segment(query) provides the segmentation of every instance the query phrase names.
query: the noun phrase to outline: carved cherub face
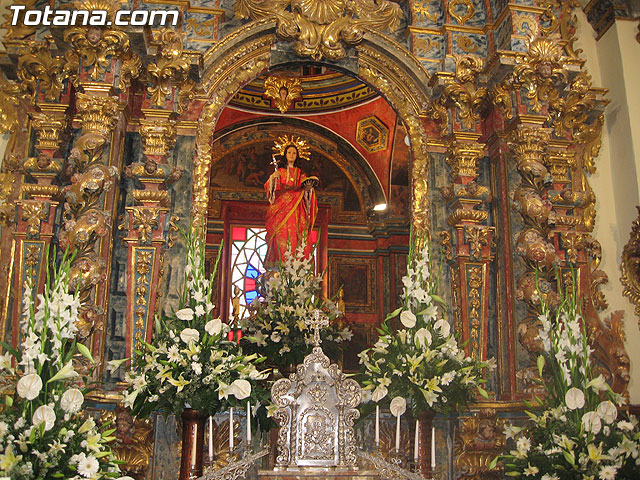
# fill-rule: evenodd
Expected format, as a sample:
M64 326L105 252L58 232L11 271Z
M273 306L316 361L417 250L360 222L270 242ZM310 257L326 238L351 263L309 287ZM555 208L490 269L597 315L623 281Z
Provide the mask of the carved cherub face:
M158 168L156 162L151 159L147 158L147 159L145 163L145 172L150 175L155 173L156 172Z
M92 27L87 30L86 37L89 42L94 45L100 41L102 37L102 31L101 29L96 27Z

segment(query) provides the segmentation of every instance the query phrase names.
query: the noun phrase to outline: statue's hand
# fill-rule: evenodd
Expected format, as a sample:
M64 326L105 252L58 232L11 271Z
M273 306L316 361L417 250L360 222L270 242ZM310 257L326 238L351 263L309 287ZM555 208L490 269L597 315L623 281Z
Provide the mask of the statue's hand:
M273 180L275 180L279 178L280 177L280 173L279 170L277 170L271 175L270 179Z

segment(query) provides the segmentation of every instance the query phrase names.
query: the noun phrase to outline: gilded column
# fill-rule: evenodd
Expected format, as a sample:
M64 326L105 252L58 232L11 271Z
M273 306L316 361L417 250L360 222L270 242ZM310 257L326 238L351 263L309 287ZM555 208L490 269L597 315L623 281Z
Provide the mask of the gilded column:
M145 161L135 163L127 168L125 174L134 181L136 188L131 192L136 204L127 208L126 227L127 235L125 239L128 255L127 289L128 295L126 333L126 356L130 357L139 340L150 341L153 331L153 317L157 309L158 289L163 272L164 256L164 248L172 246L171 234L175 231L177 218L170 215L171 202L168 189L182 176L182 170L172 167L166 163L166 157L175 143L176 133L175 122L169 119L170 112L162 110L144 111L148 118L140 121L140 132L144 149Z
M16 163L21 167L13 173L22 175L19 196L16 202L17 209L15 217L7 211L4 216L16 219L12 248L13 290L12 323L12 340L14 344L18 341L20 317L26 282L37 293L41 293L46 279L47 257L55 230L60 188L58 184L64 160L59 153L65 142L69 127L68 109L70 101L70 90L71 72L75 65L73 59L51 55L51 48L48 41L27 43L22 50L23 54L18 57L17 86L30 100L26 106L31 131L35 132L35 143L36 157L14 157L9 163Z
M492 88L492 102L501 109L505 120L513 120L503 130L521 182L511 193L514 210L519 213L522 224L515 241L515 249L522 259L524 268L516 278L517 298L525 304L526 313L517 326L520 347L530 354L528 364L518 365L519 394L526 395L543 393L535 383L536 371L534 360L540 350L537 316L541 301L556 302L556 269L565 288L577 288L594 351L594 359L608 375L612 386L620 393L625 392L628 379L628 357L624 349L620 315L614 313L609 321L601 322L597 311L606 308L606 301L597 287L608 280L597 268L600 261L599 243L588 234L594 228L595 200L586 175L595 171L594 157L598 154L605 91L591 86L590 79L572 48L570 38L561 43L542 28L542 36L531 40L527 52L501 54L502 68L508 71L501 82ZM566 283L571 279L571 267L577 273L577 284ZM550 9L545 15L555 18L556 13Z
M76 112L73 126L80 127L80 134L74 142L69 159L70 181L62 190L64 200L61 230L58 237L60 245L76 253L71 268L70 289L79 292L82 304L78 339L89 346L95 358L104 358L106 312L110 287L110 267L113 248L112 221L119 193L118 178L122 168L122 150L124 142L123 113L128 98L131 79L140 73L141 61L131 48L129 34L113 28L72 27L64 30L64 39L77 63L75 75L76 97ZM99 8L107 12L112 21L118 4L101 0L91 2L91 9ZM97 378L101 377L103 364L94 372Z
M139 120L139 131L145 159L126 168L126 175L132 179L135 187L132 192L136 205L126 207L127 215L123 228L127 233L126 238L128 261L127 284L128 298L126 316L126 356L130 358L140 339L150 341L153 331L153 317L156 312L160 281L163 274L165 249L173 245L172 235L175 231L178 218L171 214L171 201L169 190L182 175L182 170L169 165L167 159L176 142L176 118L193 98L194 82L189 76L190 63L184 54L181 33L168 29L154 33L153 45L157 50L156 60L147 66L147 88L142 110L144 117Z
M447 221L452 230L448 235L453 237L454 250L450 261L452 279L452 296L456 303L454 311L456 329L467 343L465 349L467 354L476 359L487 359L489 300L489 276L493 253L493 240L495 228L487 225L489 214L487 206L491 199L490 188L478 183L479 167L485 155L486 147L482 140L480 114L485 103L487 92L485 88L479 86L478 77L482 70L482 62L477 56L456 57L456 73L440 72L433 76L434 98L431 103L431 115L440 122L441 134L446 137L445 159L450 169L451 183L442 189L443 196L448 203L449 212Z

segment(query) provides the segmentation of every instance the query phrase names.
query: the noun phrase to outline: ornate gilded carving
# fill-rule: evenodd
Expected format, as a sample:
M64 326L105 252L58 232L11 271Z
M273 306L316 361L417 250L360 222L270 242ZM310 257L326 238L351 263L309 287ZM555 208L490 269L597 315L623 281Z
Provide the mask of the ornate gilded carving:
M141 244L146 244L151 240L153 231L158 227L158 222L159 208L151 208L131 207L133 222L133 226L137 231L139 240Z
M565 259L571 263L576 264L578 260L578 252L584 249L584 244L585 234L580 233L576 232L560 232L561 245L564 250L565 254Z
M278 76L268 76L264 83L266 96L273 99L275 105L281 113L286 113L289 107L294 100L301 97L302 87L300 78L294 77L291 78Z
M318 0L239 0L235 6L235 16L242 19L246 18L255 19L272 17L277 20L277 35L284 40L294 41L294 52L301 57L309 57L317 61L326 58L330 60L339 60L346 56L345 45L352 46L361 42L366 28L378 31L393 31L398 28L403 17L402 9L396 3L385 0L342 0L338 1Z
M114 411L105 411L101 414L99 422L103 424L110 422L114 430L115 441L112 449L117 459L124 463L119 466L122 473L137 479L145 478L146 474L154 448L153 441L153 425L149 419L134 419L130 411L118 404Z
M499 479L503 477L502 469L498 468L494 470L490 469L490 463L497 455L504 451L506 440L503 430L505 425L503 420L499 419L494 409L482 409L474 416L463 420L459 428L459 432L456 436L454 455L457 472L462 475L457 479L471 480Z
M209 101L204 107L199 119L196 140L196 156L194 160L193 185L193 198L191 210L191 217L196 220L206 214L208 205L208 198L209 174L212 156L211 140L214 130L217 117L222 111L227 101L237 90L241 86L268 68L270 45L275 41L275 37L269 36L249 43L230 55L216 62L216 67L209 77L214 80L209 88L212 94Z
M20 107L21 100L24 96L19 85L14 82L9 82L0 76L0 134L14 133L18 124L18 110Z
M473 142L463 142L454 140L449 147L445 159L451 169L450 176L454 180L458 177L467 177L476 178L478 175L478 163L484 151L484 145Z
M32 115L32 127L36 132L37 139L36 148L40 150L57 150L60 146L62 139L62 135L66 130L68 123L66 115L64 111L56 112L34 112Z
M606 284L609 280L607 274L603 271L598 269L601 261L602 251L600 243L590 235L586 235L584 242L587 255L589 262L589 268L591 276L591 283L590 287L591 291L591 296L594 307L598 310L604 310L609 307L603 292L599 289L600 285Z
M12 25L13 11L8 12L3 14L3 16L6 20L6 22L2 24L2 28L8 30L4 37L4 41L10 41L23 40L34 34L36 30L36 26L28 25L24 25L24 11L35 9L36 0L15 0L11 5L21 5L25 7L25 10L20 14L16 25Z
M84 140L88 147L90 141L96 142L103 141L108 138L111 132L116 125L120 110L118 97L89 95L78 92L76 104L78 112L82 125L83 136L90 134L97 135L89 140Z
M485 221L488 217L488 211L474 210L460 208L453 211L447 218L447 223L452 227L463 222L467 222L478 223Z
M585 319L587 327L590 346L594 349L592 353L596 370L600 371L605 376L613 391L623 394L628 399L629 395L627 388L630 378L630 360L625 348L626 338L623 319L624 311L619 310L612 313L610 317L601 322L596 315L587 315Z
M165 157L175 144L177 131L176 130L175 121L167 118L154 118L146 119L140 119L140 128L139 130L144 149L143 151L145 155L161 156Z
M639 213L639 217L633 222L629 240L623 249L621 263L620 267L622 272L621 281L624 286L623 295L627 296L631 302L635 305L635 314L640 317L640 207L636 207Z
M377 89L398 112L407 130L410 140L413 157L411 178L412 196L412 218L414 230L417 234L417 238L430 236L429 220L429 199L428 176L429 158L426 134L420 115L421 110L428 101L419 94L415 94L420 91L412 79L407 76L397 65L390 65L380 53L368 47L362 45L358 47L359 58L359 74L362 79Z
M472 131L479 118L479 114L484 106L487 95L487 88L477 86L477 78L483 68L483 62L481 58L473 56L456 56L456 72L454 76L442 75L438 78L442 84L442 89L440 95L436 94L430 104L430 111L434 119L440 121L442 135L446 135L449 130L449 116L448 109L453 108L457 110L457 115L461 120L465 129Z
M171 29L164 29L159 35L160 50L156 62L152 63L147 66L147 71L151 84L147 89L153 105L160 107L164 106L167 96L171 95L174 88L178 88L187 82L189 73L189 63L183 54L183 42L181 32Z
M448 12L460 25L464 25L466 22L472 18L475 12L475 8L473 4L472 0L450 0L448 4Z
M45 94L45 100L54 102L58 99L64 87L63 82L77 73L78 64L74 51L70 50L63 56L52 57L48 42L38 42L31 45L29 52L21 56L18 61L18 77L24 90L32 93L36 91L36 85L38 85L40 90Z
M467 225L465 227L465 233L466 241L469 243L471 256L479 260L482 256L482 247L489 244L489 227L485 226Z
M69 43L81 61L80 65L83 71L88 71L89 78L94 81L102 80L104 75L110 67L114 58L121 61L121 74L119 88L125 89L132 78L138 75L142 64L136 54L132 52L128 35L126 32L114 29L82 26L83 27L70 27L64 31L64 41ZM103 10L108 12L108 17L112 22L115 11L118 7L116 3L106 0L86 0L79 3L78 7L90 10Z
M21 201L22 211L22 220L27 221L27 227L26 232L28 238L37 238L40 234L40 225L42 221L46 221L49 216L49 206L47 202L35 201Z

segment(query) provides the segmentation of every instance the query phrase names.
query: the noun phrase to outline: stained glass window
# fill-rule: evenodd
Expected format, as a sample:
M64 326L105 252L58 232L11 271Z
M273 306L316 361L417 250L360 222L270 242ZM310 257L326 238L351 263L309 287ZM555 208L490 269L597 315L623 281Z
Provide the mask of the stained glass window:
M256 278L265 271L263 264L267 252L266 233L265 228L250 228L233 226L231 233L231 291L229 303L229 312L233 311L232 299L240 292L240 300L239 317L243 318L248 315L246 307L258 296L256 289Z
M231 288L229 298L229 312L233 312L233 299L239 292L239 319L248 316L247 306L259 295L256 289L256 277L265 272L264 263L267 254L266 229L257 227L231 226L231 237L230 261L231 269ZM318 230L311 232L313 242L316 243L318 238Z

